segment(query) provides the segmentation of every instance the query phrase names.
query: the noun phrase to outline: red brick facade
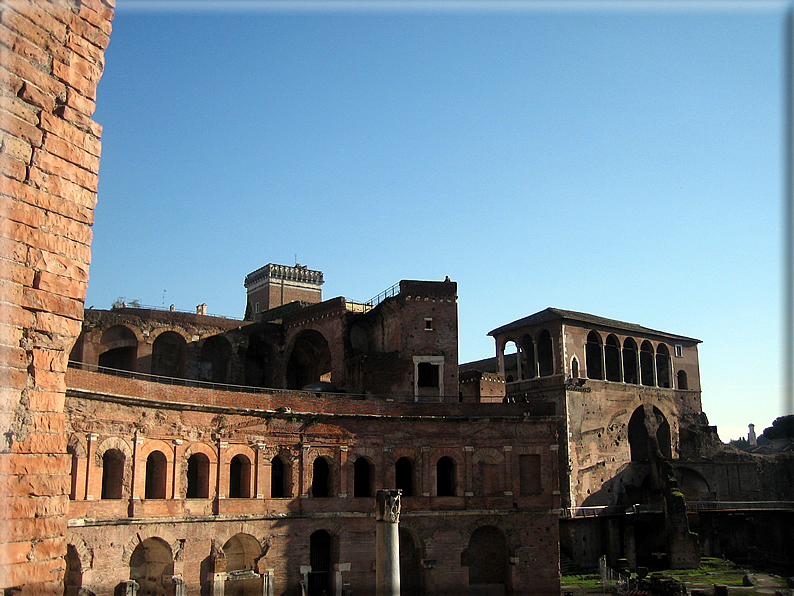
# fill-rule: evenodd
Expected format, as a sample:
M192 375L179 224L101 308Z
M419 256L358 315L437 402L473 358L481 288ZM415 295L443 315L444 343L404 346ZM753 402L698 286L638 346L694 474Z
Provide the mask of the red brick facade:
M103 69L103 53L109 41L113 0L53 1L19 1L3 3L0 9L0 74L2 78L0 193L2 197L0 244L0 369L2 389L2 449L0 455L0 514L4 536L0 551L0 587L24 586L25 594L59 593L64 571L66 518L69 475L63 410L67 356L80 330L90 257L91 226L96 197L101 128L90 119L95 105L97 84Z

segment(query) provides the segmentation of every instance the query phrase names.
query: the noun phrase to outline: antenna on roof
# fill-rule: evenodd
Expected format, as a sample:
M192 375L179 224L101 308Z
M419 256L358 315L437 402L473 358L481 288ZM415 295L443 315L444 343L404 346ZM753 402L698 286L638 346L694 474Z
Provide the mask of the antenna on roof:
M298 263L297 258L297 253L295 253L294 256L294 266L297 266Z

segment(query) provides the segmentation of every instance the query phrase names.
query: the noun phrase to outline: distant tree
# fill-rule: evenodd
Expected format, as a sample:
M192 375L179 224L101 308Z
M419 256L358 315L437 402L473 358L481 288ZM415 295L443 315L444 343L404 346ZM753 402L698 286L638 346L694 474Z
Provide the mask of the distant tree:
M131 307L134 308L140 308L141 304L139 299L134 299L127 301L124 296L120 296L111 304L111 309Z
M794 415L788 415L779 417L773 421L772 426L765 429L761 436L767 439L790 438L794 439Z
M748 440L744 438L740 438L738 439L729 441L729 445L733 446L741 450L746 450L750 447Z

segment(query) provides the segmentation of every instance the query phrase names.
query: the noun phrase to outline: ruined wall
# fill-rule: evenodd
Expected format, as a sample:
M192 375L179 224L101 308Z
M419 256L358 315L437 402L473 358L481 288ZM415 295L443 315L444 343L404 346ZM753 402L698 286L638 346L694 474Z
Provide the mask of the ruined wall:
M377 488L404 488L401 525L410 545L405 553L411 568L406 581L421 581L423 588L409 593L458 594L465 591L484 563L477 548L497 536L496 552L504 554L501 579L517 594L559 594L558 568L556 419L523 417L520 405L498 404L506 416L499 415L495 405L460 406L451 416L445 404L367 402L337 399L334 408L324 408L321 399L304 404L303 413L252 409L278 397L254 394L240 400L248 408L228 407L238 401L232 393L184 387L158 401L140 399L130 388L156 397L164 387L126 379L112 388L115 395L77 391L74 386L101 385L104 375L70 370L66 429L73 458L73 490L69 508L70 588L86 587L99 594L112 594L116 587L136 573L133 552L145 541L160 548L166 559L153 575L169 581L171 575L180 575L191 594L209 589L207 573L216 568L218 549L231 551L236 536L257 553L256 570L272 570L276 594L299 595L300 566L310 564L310 535L326 531L333 541L332 562L346 565L342 578L355 593L374 594L374 495ZM103 498L105 455L115 449L125 456L121 494ZM202 498L189 497L189 458L199 452L209 459L208 492ZM232 458L242 455L251 463L248 498L232 495ZM150 455L163 453L164 493L147 499ZM452 494L440 496L439 459L454 460ZM323 458L330 467L327 498L316 493L314 463ZM273 458L286 465L284 496L274 494ZM411 461L411 489L405 488L405 477L396 472L398 459ZM362 488L356 467L366 461L370 481ZM228 554L225 564L231 572L235 556ZM212 402L227 403L224 410L206 405ZM178 403L191 394L197 399Z
M80 328L90 259L91 226L96 198L101 128L90 119L95 107L96 89L104 64L103 53L109 41L114 0L19 1L0 5L0 72L2 76L0 115L2 212L0 218L0 373L2 389L1 413L3 438L0 456L0 512L4 544L0 545L0 587L25 586L24 593L59 593L64 570L67 495L69 478L63 410L67 357Z

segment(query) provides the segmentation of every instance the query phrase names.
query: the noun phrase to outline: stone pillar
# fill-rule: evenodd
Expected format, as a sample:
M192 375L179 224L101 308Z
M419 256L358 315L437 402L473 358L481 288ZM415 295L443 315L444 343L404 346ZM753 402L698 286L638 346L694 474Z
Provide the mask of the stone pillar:
M121 591L120 593L124 596L137 596L140 587L138 583L134 580L127 580L121 583Z
M87 436L87 459L85 481L85 487L84 500L92 500L95 498L91 488L92 476L92 467L95 467L94 463L95 461L98 434L94 433L89 433ZM101 497L101 483L99 491Z
M473 467L473 458L474 446L463 446L466 472L464 496L473 496L473 486L472 486L474 474Z
M343 591L344 582L343 584L342 572L346 571L350 571L351 563L338 563L334 565L334 596L343 596L344 592Z
M263 585L262 596L274 596L275 592L275 582L274 569L265 569L262 575L263 581Z
M176 499L181 499L181 493L179 468L178 461L178 449L183 443L183 439L175 439L172 441L173 449L173 462L172 466L171 489L170 494L167 498Z
M312 570L311 565L300 565L300 573L303 577L300 583L301 587L301 595L306 596L308 593L308 587L309 581L308 577Z
M400 490L378 490L376 496L376 596L400 596L399 540Z

